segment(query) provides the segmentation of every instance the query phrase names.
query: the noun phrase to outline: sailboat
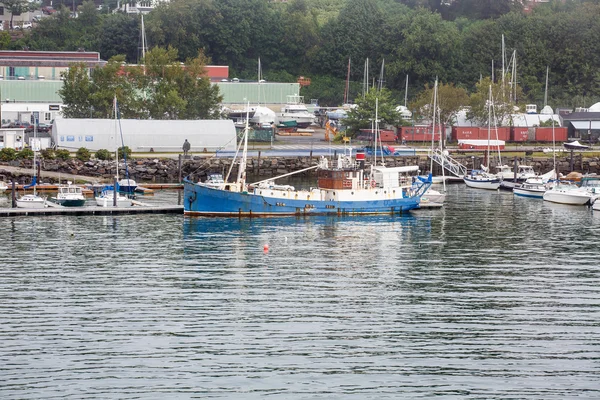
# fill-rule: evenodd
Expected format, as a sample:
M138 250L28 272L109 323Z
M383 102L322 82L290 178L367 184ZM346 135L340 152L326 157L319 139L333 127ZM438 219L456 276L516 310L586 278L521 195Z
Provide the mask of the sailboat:
M583 185L583 179L582 182L582 188L569 181L560 181L553 187L547 190L543 194L543 199L546 201L560 204L575 205L584 205L590 203L594 203L597 195L594 190L590 190ZM556 172L556 153L554 150L554 164L555 168L553 172ZM553 149L555 149L554 130L553 130ZM553 121L553 127L554 129L554 119Z
M432 136L430 160L431 160L430 167L430 173L433 174L433 155L435 144L436 120L438 120L439 113L438 112L437 98L438 92L438 79L436 78L434 86L433 112L432 129ZM432 188L428 188L423 198L431 202L438 203L442 203L445 201L446 195L444 168L442 166L442 176L440 181L439 182L443 184L444 193L441 192ZM442 133L440 130L440 149L442 149ZM436 182L435 178L439 178L441 177L433 177L433 182ZM441 120L439 125L441 126Z
M33 150L34 155L33 160L33 174L32 183L23 187L26 189L33 187L33 194L25 194L18 198L16 201L17 208L25 208L34 209L43 208L47 207L47 197L39 196L36 191L37 179L37 153L39 145L37 138L37 120L34 126L34 137L32 142L31 140L31 146Z
M116 186L108 185L104 187L99 195L95 197L95 199L97 206L104 207L114 206L121 207L130 206L132 203L129 198L119 193L119 184L117 181ZM115 131L115 135L117 135L117 127L119 122L118 113L118 106L116 97L115 95L114 101ZM119 177L118 166L119 161L118 152L118 145L115 148L116 173L116 177Z
M364 155L354 157L352 147L346 147L343 152L339 152L334 162L322 156L318 164L298 171L250 184L246 183L246 174L248 139L248 124L247 124L226 178L217 184L196 182L189 176L184 179L184 211L185 215L198 216L251 217L260 216L317 215L399 214L419 207L421 197L431 184L431 179L419 179L414 185L412 179L418 170L418 166L409 166L389 168L375 163L368 169L364 166ZM289 185L276 185L272 183L277 179L308 171L317 168L318 186L307 190L298 190ZM228 178L241 150L236 182L229 182ZM374 119L377 120L377 105Z
M493 113L493 104L492 89L490 84L489 90L488 109L489 109L488 120L488 143L486 156L487 166L482 166L480 170L473 169L470 174L464 176L463 179L465 183L468 187L492 190L497 190L500 186L501 180L496 175L489 173L490 150L491 121Z

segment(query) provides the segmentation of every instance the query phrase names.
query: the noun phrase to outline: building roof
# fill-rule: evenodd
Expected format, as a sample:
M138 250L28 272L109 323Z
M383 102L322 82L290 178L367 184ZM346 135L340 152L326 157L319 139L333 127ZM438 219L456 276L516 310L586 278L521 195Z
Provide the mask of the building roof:
M91 68L100 66L104 66L107 62L101 59L99 52L71 51L34 51L22 50L18 51L0 50L0 65L12 67L25 66L67 67L74 63L80 62Z
M571 124L576 130L600 130L600 121L594 121L589 120L585 121L565 121Z
M562 120L569 121L600 121L600 112L575 112L564 116Z

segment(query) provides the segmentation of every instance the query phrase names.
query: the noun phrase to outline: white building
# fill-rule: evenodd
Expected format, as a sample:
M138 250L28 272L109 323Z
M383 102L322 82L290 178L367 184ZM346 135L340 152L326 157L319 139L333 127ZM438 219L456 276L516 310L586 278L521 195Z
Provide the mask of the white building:
M33 123L37 119L39 123L51 124L54 119L62 117L61 112L61 103L40 103L8 102L0 102L0 120L7 122L26 122Z
M197 152L223 150L232 151L236 150L236 132L233 121L229 120L143 120L123 119L119 120L109 119L73 119L62 118L55 119L52 129L52 139L57 148L76 150L83 147L91 151L96 151L102 149L112 151L121 146L127 146L134 152L181 152L183 144L186 139L191 143L191 153Z

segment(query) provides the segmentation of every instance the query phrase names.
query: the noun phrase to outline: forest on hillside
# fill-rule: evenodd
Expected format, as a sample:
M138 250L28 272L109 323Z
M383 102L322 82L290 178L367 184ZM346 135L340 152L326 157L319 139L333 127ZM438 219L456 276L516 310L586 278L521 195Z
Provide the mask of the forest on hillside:
M409 84L408 97L411 101L438 77L440 81L473 92L477 83L493 74L498 81L502 67L502 36L504 36L507 59L516 51L517 81L522 90L521 104L533 102L543 106L547 66L549 70L548 103L553 106L577 107L592 105L600 96L600 1L554 1L537 7L526 15L518 3L508 0L456 0L452 1L414 0L294 0L284 3L265 0L174 0L160 3L144 20L148 46L177 49L177 57L181 62L197 57L201 48L212 64L230 66L230 77L253 80L257 78L258 58L261 62L263 78L269 81L295 82L299 76L311 77L311 85L301 90L305 98L317 98L322 105L336 106L342 103L350 59L350 100L359 96L363 91L365 63L369 59L369 85L380 83L392 92L399 104L403 104L406 78ZM3 48L39 50L76 50L99 51L104 60L122 54L130 64L141 62L141 18L123 13L102 13L91 0L79 6L77 19L65 8L46 18L21 38L7 41L5 36L0 42Z

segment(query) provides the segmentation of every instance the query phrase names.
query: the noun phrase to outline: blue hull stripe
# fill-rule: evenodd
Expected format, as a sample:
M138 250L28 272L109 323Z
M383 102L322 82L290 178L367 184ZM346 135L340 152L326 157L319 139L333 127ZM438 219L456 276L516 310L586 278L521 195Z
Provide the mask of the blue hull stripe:
M514 192L513 191L514 195L521 197L534 198L543 199L543 193L539 194L532 194L518 193Z
M219 216L241 216L304 215L309 214L328 215L401 213L419 207L420 197L366 201L339 201L304 200L272 198L247 193L231 192L197 185L190 182L184 181L184 208L185 214L192 215Z

